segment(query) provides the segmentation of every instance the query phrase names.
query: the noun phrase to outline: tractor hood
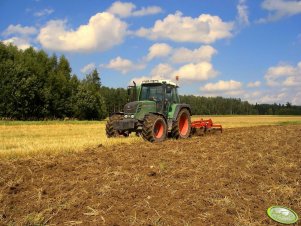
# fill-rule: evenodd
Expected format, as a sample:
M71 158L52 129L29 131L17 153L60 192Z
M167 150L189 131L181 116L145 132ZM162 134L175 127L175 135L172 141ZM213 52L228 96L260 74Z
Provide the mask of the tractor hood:
M135 102L130 102L125 105L124 108L124 113L131 113L133 114L139 112L142 108L146 108L148 109L153 108L151 109L155 108L156 104L155 101L133 101Z
M142 120L144 118L145 114L147 114L150 112L155 112L156 110L156 102L154 101L136 101L128 103L124 106L124 113L125 115L134 114L136 119Z
M132 114L136 113L136 110L139 104L139 101L136 101L128 103L124 106L124 113L132 113Z

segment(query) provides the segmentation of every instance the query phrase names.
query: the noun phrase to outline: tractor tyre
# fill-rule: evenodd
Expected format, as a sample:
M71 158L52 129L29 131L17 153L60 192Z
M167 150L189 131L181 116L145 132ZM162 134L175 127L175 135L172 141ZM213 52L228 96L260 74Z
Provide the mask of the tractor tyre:
M115 122L123 119L123 115L117 114L115 114L111 116L107 122L106 127L106 134L108 138L120 136L118 135L122 135L123 134L113 128L113 123Z
M191 116L189 111L185 108L183 108L179 113L177 116L176 121L173 123L171 132L171 136L176 139L185 139L189 137L191 132Z
M144 140L146 140L150 142L160 142L165 140L166 139L167 131L167 125L165 120L162 116L158 115L151 114L145 116L143 124L142 132L141 134Z

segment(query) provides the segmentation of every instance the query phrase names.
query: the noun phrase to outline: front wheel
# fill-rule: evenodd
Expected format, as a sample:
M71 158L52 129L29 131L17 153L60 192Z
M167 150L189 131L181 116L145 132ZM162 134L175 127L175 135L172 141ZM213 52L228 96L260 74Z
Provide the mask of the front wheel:
M115 114L111 116L108 121L106 125L106 134L108 138L120 136L118 135L122 135L122 133L121 132L114 129L113 127L113 123L115 122L123 119L123 115L117 114Z
M144 139L150 142L160 142L165 140L166 139L167 129L167 125L165 120L162 116L158 115L151 114L145 116L143 124L142 133L141 132L143 139Z
M185 139L189 137L191 130L191 119L190 112L187 110L189 109L183 108L178 114L175 122L173 123L171 132L172 136L173 137L177 139Z

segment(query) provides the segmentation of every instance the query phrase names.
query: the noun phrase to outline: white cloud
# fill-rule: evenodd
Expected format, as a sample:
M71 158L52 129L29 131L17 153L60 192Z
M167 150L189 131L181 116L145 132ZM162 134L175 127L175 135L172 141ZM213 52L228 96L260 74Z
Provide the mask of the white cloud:
M141 70L145 68L145 65L143 64L135 64L130 60L122 58L118 56L110 61L107 65L102 65L106 68L118 71L122 73L122 74L126 74L131 71L137 70Z
M142 76L140 77L135 77L130 80L129 85L132 85L133 83L134 80L137 85L138 85L142 83L142 81L151 79L151 77L146 76Z
M112 14L117 15L121 17L127 17L131 16L132 12L136 7L133 3L128 2L124 2L116 1L118 2L114 2L107 11L108 12Z
M264 0L261 5L262 8L268 11L269 11L269 15L265 18L262 18L257 21L261 23L274 21L278 20L284 17L292 16L301 13L301 1L297 0Z
M237 6L237 13L238 13L237 17L237 21L239 25L243 26L248 25L250 24L249 19L249 15L248 8L246 4L246 0L239 0L239 2Z
M294 66L287 64L279 64L279 65L268 68L268 69L264 77L266 80L268 86L297 86L301 87L301 61L295 66Z
M149 61L153 59L161 57L161 58L166 57L170 57L170 61L173 63L199 63L203 61L211 61L212 56L217 53L217 50L212 47L213 46L208 45L204 45L196 49L191 50L183 47L174 49L169 45L165 43L154 43L149 49L148 54L145 59Z
M94 63L91 63L86 65L80 70L83 74L88 74L92 72L96 67Z
M301 91L292 90L288 89L267 89L265 90L255 91L249 92L251 91L246 91L241 95L237 97L239 97L249 101L251 103L262 103L271 104L275 103L277 104L279 103L284 104L288 102L292 103L294 105L301 105Z
M226 38L230 38L233 34L231 32L234 26L233 22L224 22L220 17L207 14L203 14L196 18L188 17L183 16L181 12L177 12L174 14L170 14L162 20L157 20L152 28L143 28L139 29L136 33L137 36L144 37L154 40L161 39L167 39L172 40L178 42L186 42L207 43L211 43L217 40Z
M204 81L214 77L218 74L218 72L214 70L213 66L210 63L206 62L200 62L202 63L194 64L187 64L181 67L177 70L173 69L171 65L167 64L159 64L154 67L151 71L150 75L148 76L137 77L132 79L131 81L135 80L136 81L140 81L148 79L162 79L175 80L176 76L179 76L180 81Z
M287 101L288 97L288 95L284 92L279 92L281 93L267 94L263 96L258 99L258 103L285 103Z
M14 37L1 41L5 44L7 44L11 43L18 47L20 49L24 50L30 47L31 45L29 39L20 37Z
M185 48L181 48L175 49L172 56L171 57L171 61L174 63L186 63L190 62L193 63L197 63L203 61L211 61L212 56L217 53L217 50L212 47L213 46L208 45L204 45L197 49L192 50Z
M137 6L130 2L123 2L117 1L113 3L107 11L108 12L112 14L116 15L122 18L124 18L134 16L143 16L157 14L162 12L162 10L160 7L156 6L154 6L144 7L139 10L135 10Z
M292 65L285 63L281 63L275 66L268 68L266 72L264 77L266 81L267 86L265 90L255 91L261 94L256 96L245 95L245 98L249 100L253 103L257 102L258 103L281 103L283 104L287 102L291 102L292 104L299 105L301 104L301 61L296 65Z
M244 94L244 98L248 100L253 103L254 102L258 102L258 98L263 95L262 91L257 90L255 91L247 92Z
M38 40L44 48L59 51L82 52L103 51L121 43L122 42L127 31L127 24L108 12L104 12L102 13L98 13L90 18L88 24L82 25L75 29L68 29L66 25L66 21L60 20L52 20L47 23L44 27L42 27L38 36Z
M251 88L259 87L261 84L261 82L260 81L256 81L254 82L250 82L246 85Z
M212 64L208 62L201 62L196 64L190 63L192 64L187 64L181 67L176 71L173 73L173 77L179 76L180 81L181 80L196 81L204 81L214 77L219 73L214 69Z
M45 8L47 9L44 9L40 11L34 13L34 16L39 17L47 16L52 14L54 11L54 10L50 8Z
M169 55L172 49L168 44L162 43L156 43L151 46L148 51L150 51L149 52L146 58L147 60L151 60L158 57L165 57Z
M241 82L233 80L226 81L222 80L217 81L219 82L213 83L208 83L201 87L200 88L200 92L201 90L203 96L212 97L219 96L235 98L240 98L247 99L254 98L259 93L256 91L251 93L243 89L243 85Z
M133 12L132 15L135 16L139 16L152 15L157 14L162 12L162 9L160 7L156 6L151 6L149 7L144 7L141 9Z
M19 24L15 25L9 25L2 34L2 35L7 36L12 35L16 35L27 36L36 34L38 32L36 28L31 26L24 26L24 27Z
M156 77L154 78L159 78L163 79L163 78L167 79L171 79L170 78L174 70L169 64L159 64L153 68L151 72L151 76L152 78Z
M33 46L32 43L33 40L32 37L34 35L38 32L36 28L31 26L23 26L19 24L15 25L9 25L2 33L3 36L7 38L7 39L1 41L6 44L12 43L20 49L24 50L30 47L31 46Z
M293 97L291 102L294 106L295 105L301 106L301 91L300 91L296 93L295 93L294 97Z
M211 92L231 91L239 91L242 87L242 83L237 81L232 80L226 81L221 80L216 83L209 83L207 84L202 87L201 88L202 91Z

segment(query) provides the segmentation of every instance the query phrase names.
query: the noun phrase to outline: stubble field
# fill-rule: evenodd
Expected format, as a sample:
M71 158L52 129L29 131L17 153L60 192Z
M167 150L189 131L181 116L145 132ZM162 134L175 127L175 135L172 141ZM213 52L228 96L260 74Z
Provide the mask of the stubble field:
M31 154L15 155L3 155L0 164L0 224L9 225L278 225L267 217L266 210L270 205L283 205L291 208L301 215L301 125L292 125L300 122L300 117L293 117L289 123L287 117L280 122L273 117L268 122L268 116L261 120L263 124L267 123L275 125L259 125L248 127L237 127L240 121L250 124L257 123L254 117L237 118L223 117L225 121L213 116L214 122L223 124L226 129L223 134L215 134L183 140L170 140L157 144L151 144L136 138L120 138L107 143L103 140L93 143L80 151L57 151L53 154L42 149L42 155L36 149ZM73 142L90 133L68 128L73 123L66 123L61 126L65 126L74 133ZM96 127L103 124L91 123L89 127L91 134L97 131ZM6 132L16 126L22 125L5 125ZM55 132L51 133L51 127L47 127L49 132L55 139ZM24 125L30 127L43 125ZM45 150L48 144L44 140ZM9 138L0 137L4 140Z
M76 152L84 150L88 148L94 148L100 145L102 145L106 147L114 145L120 145L132 143L139 144L144 143L141 138L137 138L134 134L130 137L126 139L122 138L114 138L108 139L105 134L105 125L106 121L41 121L37 122L31 121L27 122L21 121L0 121L0 157L16 158L22 156L28 156L50 154L58 154L64 152ZM225 129L241 127L250 127L266 125L276 125L301 124L301 116L205 116L204 119L212 118L214 123L222 124ZM201 118L201 116L193 116L191 120L196 120Z

